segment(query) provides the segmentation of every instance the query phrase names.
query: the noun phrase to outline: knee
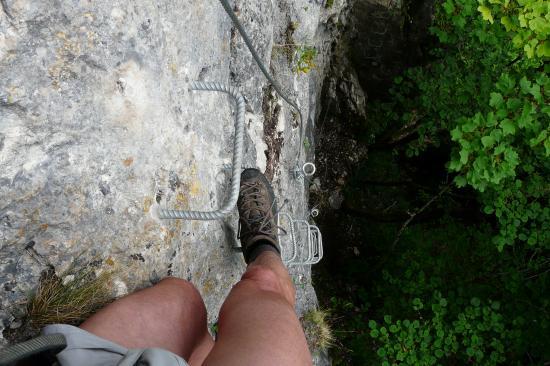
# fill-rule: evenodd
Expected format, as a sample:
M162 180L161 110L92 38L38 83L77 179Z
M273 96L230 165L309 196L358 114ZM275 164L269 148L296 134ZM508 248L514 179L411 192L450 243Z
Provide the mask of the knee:
M192 283L183 279L175 277L166 277L164 278L158 282L157 286L167 286L176 288L180 291L193 292L198 292Z
M156 286L162 287L168 289L178 296L181 297L194 299L195 298L201 298L200 293L192 283L183 279L175 277L166 277L159 282Z
M242 281L246 282L253 283L256 288L262 291L274 292L284 297L289 303L294 304L295 300L295 290L289 277L281 278L276 272L269 268L264 266L259 265L249 267L248 269L242 277Z
M191 282L175 277L166 277L157 284L156 286L163 289L168 295L166 298L175 303L175 305L183 309L191 306L193 309L202 313L206 314L204 302L199 292Z

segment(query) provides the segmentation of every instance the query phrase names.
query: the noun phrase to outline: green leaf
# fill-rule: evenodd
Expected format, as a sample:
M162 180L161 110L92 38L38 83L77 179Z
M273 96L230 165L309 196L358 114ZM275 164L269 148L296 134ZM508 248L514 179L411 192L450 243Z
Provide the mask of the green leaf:
M519 22L521 27L524 28L528 27L527 26L527 21L524 14L519 14L518 17Z
M498 82L496 83L497 89L504 93L509 93L514 89L515 85L515 80L507 73L503 73L500 78Z
M442 5L446 13L450 15L451 14L454 12L455 8L453 2L449 0L448 0Z
M484 355L482 351L480 350L476 350L475 355L475 356L477 360L477 361L481 361L483 359Z
M519 84L521 89L523 93L527 94L530 92L531 88L531 83L524 75L520 80Z
M533 108L530 102L525 102L522 112L521 116L518 119L518 126L521 128L527 128L531 125L530 124L533 119L531 115Z
M548 26L548 21L541 17L537 17L529 21L529 28L536 33L543 33L547 30Z
M372 320L369 320L368 325L370 329L374 329L378 326L377 325L376 321Z
M497 108L504 106L504 100L501 94L496 92L492 92L490 95L490 103L489 101L490 106Z
M465 150L461 150L459 153L460 157L460 161L463 165L467 164L469 155L469 152Z
M492 24L494 21L493 17L491 13L491 10L485 6L480 6L476 9L482 14L483 19L488 21Z
M495 141L496 142L500 142L503 135L503 134L500 129L495 129L491 131L490 135Z
M500 119L507 117L508 113L508 110L504 108L501 108L496 111L496 117Z
M515 111L519 109L522 105L522 101L518 98L509 98L506 103L507 108L511 111Z
M452 130L451 131L451 137L453 141L457 141L463 136L462 132L458 126Z
M462 15L456 15L452 17L453 24L457 27L462 29L463 28L464 28L467 23L467 19L461 14Z
M387 356L386 355L386 350L383 348L379 348L377 351L378 356L383 357Z
M531 147L534 147L539 144L547 138L548 134L548 130L544 130L537 136L529 141Z
M529 92L537 101L542 102L542 97L540 87L538 84L533 84L533 86L531 87Z
M480 302L479 298L475 297L471 299L471 305L473 305L475 307L479 307L480 303Z
M536 52L538 57L550 57L550 41L546 40L545 41L538 45L537 48Z
M495 143L494 138L490 136L483 136L481 139L481 141L484 147L487 148L491 148Z
M505 136L508 135L515 134L516 128L514 124L511 120L507 119L504 119L500 124L501 127Z
M510 31L514 29L515 28L514 25L508 16L505 16L501 18L501 24L505 25L506 31Z
M449 170L452 171L456 171L460 170L460 169L462 165L457 159L452 159L449 163Z
M519 157L516 151L514 151L511 147L504 152L505 158L505 160L510 163L511 166L515 168L519 163Z
M492 127L496 125L497 124L497 120L493 112L489 112L486 117L486 126L488 127Z
M462 126L462 131L468 133L475 131L476 127L476 125L474 122L474 120L469 120L469 122L468 122L463 125Z

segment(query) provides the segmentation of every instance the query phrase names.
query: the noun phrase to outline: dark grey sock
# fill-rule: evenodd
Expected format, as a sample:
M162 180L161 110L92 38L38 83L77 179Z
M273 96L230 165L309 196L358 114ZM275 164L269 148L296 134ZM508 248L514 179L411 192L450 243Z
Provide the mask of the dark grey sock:
M249 251L248 257L246 261L247 263L248 264L252 262L262 253L266 251L270 251L275 253L280 257L281 255L277 248L268 242L266 241L261 241L257 243L255 243L253 248Z

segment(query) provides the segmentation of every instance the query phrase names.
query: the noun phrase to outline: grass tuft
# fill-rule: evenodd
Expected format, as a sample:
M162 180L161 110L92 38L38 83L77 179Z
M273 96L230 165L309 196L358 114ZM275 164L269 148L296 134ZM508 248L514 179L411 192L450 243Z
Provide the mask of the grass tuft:
M329 311L318 309L313 309L305 314L302 319L302 324L310 350L316 350L325 351L334 345L335 340L329 320Z
M52 269L43 274L36 292L30 299L27 306L27 318L33 328L41 328L47 324L58 323L78 325L95 312L113 300L112 287L113 270L106 270L97 275L92 267L88 266L77 270L69 270L62 276L65 280L55 274Z

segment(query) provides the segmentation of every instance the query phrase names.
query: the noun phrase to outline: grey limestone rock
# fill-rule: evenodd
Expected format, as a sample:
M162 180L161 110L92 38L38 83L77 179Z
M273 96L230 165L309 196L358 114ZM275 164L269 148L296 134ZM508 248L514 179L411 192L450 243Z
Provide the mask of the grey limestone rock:
M246 268L242 256L236 250L236 212L222 222L159 221L152 213L156 205L172 208L217 209L225 197L228 176L222 167L231 161L234 110L225 96L207 92L189 92L187 86L191 80L218 81L238 86L247 98L247 142L245 165L265 169L267 144L264 138L264 100L267 84L218 1L82 1L4 0L0 9L0 341L2 330L15 323L19 309L45 269L52 266L61 275L70 265L97 261L101 267L106 260L124 269L118 280L123 294L170 274L193 281L205 299L211 322L215 321L221 302ZM329 24L346 3L336 0L330 9L314 1L237 0L235 6L266 64L277 70L287 70L275 76L297 98L310 126L314 128L321 83L335 33ZM289 174L301 144L290 108L275 97L271 99L283 109L276 128L283 142L273 181L279 200L290 199L285 209L300 218L308 212L307 190ZM273 45L279 42L290 21L297 22L296 40L318 46L317 69L306 75L295 75L285 61L272 56ZM309 268L291 268L297 282L299 315L317 305Z

